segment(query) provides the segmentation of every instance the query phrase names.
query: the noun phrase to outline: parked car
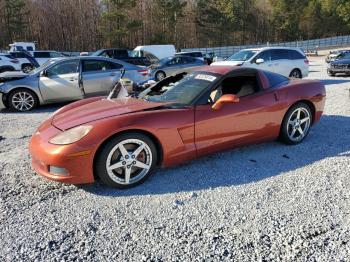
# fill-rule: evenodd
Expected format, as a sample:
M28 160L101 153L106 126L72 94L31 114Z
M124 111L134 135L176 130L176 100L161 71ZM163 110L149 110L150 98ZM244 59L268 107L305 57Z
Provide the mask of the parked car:
M327 68L327 72L329 76L336 76L336 74L343 74L350 75L350 53L348 53L341 58L343 59L338 59L334 61L329 63Z
M159 60L169 57L174 56L176 52L175 46L173 45L147 45L145 46L137 46L133 51L137 57L148 57L151 55L155 57Z
M190 52L191 51L187 52L179 52L174 55L177 56L181 56L194 57L200 59L204 61L204 57L202 52L196 51Z
M35 52L31 52L31 53L35 59L36 59L40 66L41 65L42 65L48 61L49 59L61 57L65 57L62 53L55 51L33 51Z
M10 52L19 51L35 51L36 49L36 43L34 42L15 42L11 44L10 45Z
M129 51L126 49L116 48L113 48L109 49L103 49L99 50L92 54L92 56L99 56L104 57L121 60L126 62L132 64L143 66L147 66L151 65L151 61L145 57L133 57L129 55Z
M119 79L122 69L126 69L125 78L132 80L136 84L141 84L149 80L148 71L146 69L117 60L98 57L67 57L65 58L56 58L49 61L29 74L11 72L0 74L0 103L0 107L8 107L14 110L21 111L28 111L39 105L58 102L71 101L93 96L107 95Z
M228 58L224 61L216 62L212 63L213 66L218 65L227 65L238 66L261 69L273 72L278 73L286 77L303 78L308 76L309 70L309 62L305 55L301 50L297 48L279 47L263 47L265 48L253 49L245 49L238 52Z
M12 55L5 53L0 53L0 73L2 73L8 71L20 71L21 69L20 61L12 56Z
M248 144L279 139L287 144L298 144L306 138L312 126L320 120L325 104L325 86L319 81L289 79L278 74L255 69L226 66L207 66L182 78L172 77L175 82L170 84L168 78L141 93L136 97L128 97L116 99L112 97L108 99L92 98L73 103L62 108L41 124L30 140L30 153L32 157L32 167L41 175L55 181L77 184L94 182L98 178L104 183L112 187L123 188L134 186L144 181L157 166L166 167L176 165L212 153Z
M330 51L330 54L326 57L325 61L327 62L325 63L329 63L336 60L341 59L346 55L350 53L350 50L337 50L335 51Z
M19 60L21 69L23 72L28 73L34 69L34 68L38 68L40 66L38 62L36 60L29 52L23 51L13 51L8 53L10 54L10 55L18 60Z
M198 58L181 56L173 56L175 57L170 57L162 59L156 64L150 66L149 69L149 75L157 81L159 81L163 79L168 76L177 74L183 72L189 72L200 66L202 66L205 64L203 60Z

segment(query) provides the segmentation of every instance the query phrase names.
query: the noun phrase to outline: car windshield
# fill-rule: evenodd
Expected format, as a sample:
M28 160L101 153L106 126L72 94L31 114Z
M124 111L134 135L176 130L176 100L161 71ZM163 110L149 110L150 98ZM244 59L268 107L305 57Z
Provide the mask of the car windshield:
M247 50L244 50L240 51L227 58L228 61L245 61L249 59L254 55L258 52L257 51Z
M139 94L138 98L153 102L170 102L179 105L188 105L214 82L217 78L217 76L213 74L205 72L196 72L186 76L180 75L173 76L174 78L178 77L180 80L172 82L172 81L167 81L168 79L165 79L153 87L148 89L143 92ZM164 80L164 85L161 84Z
M30 72L31 75L38 73L47 67L55 62L55 60L49 60L47 61L39 67Z

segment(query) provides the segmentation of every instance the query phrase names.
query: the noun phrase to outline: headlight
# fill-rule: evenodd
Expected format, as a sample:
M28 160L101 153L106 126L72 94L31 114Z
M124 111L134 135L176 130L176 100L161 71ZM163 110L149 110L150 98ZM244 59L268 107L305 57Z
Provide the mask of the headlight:
M90 126L80 126L73 128L63 132L54 137L49 140L49 143L57 145L65 145L73 143L78 141L88 134L92 129L94 127Z

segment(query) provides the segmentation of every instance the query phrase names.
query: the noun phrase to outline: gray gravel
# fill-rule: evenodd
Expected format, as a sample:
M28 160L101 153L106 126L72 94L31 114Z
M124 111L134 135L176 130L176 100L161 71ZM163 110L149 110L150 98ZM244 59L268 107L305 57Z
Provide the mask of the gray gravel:
M305 142L296 146L286 146L277 142L251 146L213 155L175 168L159 170L145 184L130 190L114 190L99 184L78 187L51 182L36 175L31 169L27 147L30 136L42 120L60 106L45 107L24 115L0 111L0 228L1 237L0 261L148 261L226 261L230 260L241 261L263 260L268 261L350 261L350 99L349 95L350 79L342 77L330 78L326 75L323 59L313 59L310 78L322 79L327 86L327 100L325 114L320 123L314 127Z

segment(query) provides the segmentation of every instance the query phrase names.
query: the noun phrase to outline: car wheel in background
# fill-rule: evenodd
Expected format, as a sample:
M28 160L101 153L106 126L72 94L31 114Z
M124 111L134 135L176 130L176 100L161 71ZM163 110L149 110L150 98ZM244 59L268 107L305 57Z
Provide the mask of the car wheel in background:
M155 75L155 77L156 81L159 81L163 80L166 76L164 72L162 71L158 71Z
M22 70L24 73L28 73L33 70L33 66L29 64L26 64L22 66Z
M12 110L20 111L22 112L29 111L36 107L39 103L39 101L35 93L27 89L16 89L10 93L7 103Z
M302 77L301 71L299 69L295 69L291 71L293 72L290 73L290 77L297 78L301 79Z
M157 161L157 154L156 147L151 139L144 134L132 132L133 133L122 134L112 139L100 149L97 155L94 168L95 173L101 180L105 184L112 187L121 188L129 188L137 185L145 181L156 165Z
M288 110L283 120L281 127L280 137L283 142L287 144L297 144L303 141L308 134L312 123L312 115L310 107L304 103L297 103Z
M328 75L333 77L334 75L335 77L335 73L329 70L327 70Z

